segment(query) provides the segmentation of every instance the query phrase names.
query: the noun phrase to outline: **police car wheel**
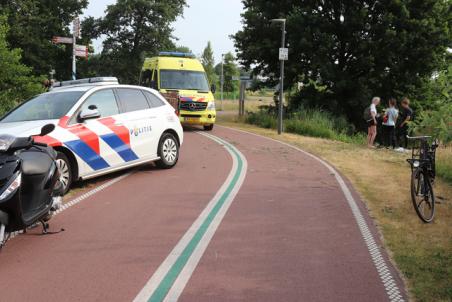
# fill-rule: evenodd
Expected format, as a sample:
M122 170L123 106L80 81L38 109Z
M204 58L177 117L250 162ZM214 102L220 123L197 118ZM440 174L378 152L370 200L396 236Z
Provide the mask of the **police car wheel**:
M59 179L63 187L63 194L66 194L69 190L71 186L73 179L73 177L70 162L69 160L65 154L61 152L57 152L57 154L56 163L60 173L60 179Z
M203 126L205 131L212 131L214 126L214 124L209 124L211 125L205 125Z
M165 169L169 169L175 166L178 160L179 154L179 145L177 140L172 133L165 133L161 138L159 143L158 150L158 156L161 158L156 162L158 167Z

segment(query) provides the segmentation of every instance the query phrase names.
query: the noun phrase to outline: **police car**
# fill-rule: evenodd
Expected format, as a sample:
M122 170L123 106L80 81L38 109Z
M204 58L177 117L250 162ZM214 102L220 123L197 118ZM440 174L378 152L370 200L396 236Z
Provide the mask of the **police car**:
M183 132L182 127L173 107L155 90L137 86L119 85L116 78L101 77L55 83L51 91L37 96L13 109L0 120L0 133L22 137L38 134L43 125L51 123L56 124L56 130L44 137L36 137L35 140L50 145L58 152L57 163L61 173L61 180L67 193L72 181L91 178L122 169L154 161L160 168L171 168L176 165L179 155L179 149L183 141Z

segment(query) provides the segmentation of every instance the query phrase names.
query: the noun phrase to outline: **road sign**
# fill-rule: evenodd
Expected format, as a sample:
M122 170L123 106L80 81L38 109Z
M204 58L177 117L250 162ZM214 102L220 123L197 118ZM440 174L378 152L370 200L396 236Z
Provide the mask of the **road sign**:
M288 48L279 48L279 60L283 61L287 61L288 59Z
M52 42L55 44L72 44L73 42L73 38L69 37L63 37L55 36L52 38Z
M232 76L232 81L239 81L240 80L240 76Z
M83 57L87 58L88 56L88 47L83 45L76 45L75 48L75 55L78 57Z
M81 29L80 20L78 17L74 19L73 24L73 35L78 38L81 38Z

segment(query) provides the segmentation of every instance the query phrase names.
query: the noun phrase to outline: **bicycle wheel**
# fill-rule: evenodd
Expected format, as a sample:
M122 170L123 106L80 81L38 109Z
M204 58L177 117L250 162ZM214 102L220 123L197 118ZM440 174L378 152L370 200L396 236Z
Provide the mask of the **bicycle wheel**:
M433 190L428 173L426 170L419 168L413 171L411 179L411 194L413 205L417 214L422 221L426 223L430 223L433 220L435 211L435 199Z

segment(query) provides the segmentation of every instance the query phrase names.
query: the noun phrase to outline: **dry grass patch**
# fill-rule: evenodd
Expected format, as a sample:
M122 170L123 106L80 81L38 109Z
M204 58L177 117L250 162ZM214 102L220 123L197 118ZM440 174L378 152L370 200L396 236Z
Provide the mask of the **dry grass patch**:
M235 118L228 117L229 121L222 121L223 125L238 128L284 141L317 155L331 163L349 179L363 198L369 210L370 215L374 218L384 237L384 241L398 267L406 278L413 300L422 301L452 301L452 186L440 179L436 182L434 189L437 195L444 198L436 209L436 218L432 224L423 224L416 215L411 203L410 192L410 169L405 160L411 154L402 154L387 150L370 150L355 144L351 144L317 138L305 137L293 134L276 135L274 130L263 129L250 125L234 122ZM440 151L439 159L450 155L446 152Z
M267 106L275 103L274 102L272 98L273 97L263 96L247 96L245 102L245 112L253 112L258 111L259 107L262 106ZM216 108L220 111L231 111L238 112L239 106L239 101L237 100L224 100L223 102L223 106L222 110L221 109L221 100L216 99Z

